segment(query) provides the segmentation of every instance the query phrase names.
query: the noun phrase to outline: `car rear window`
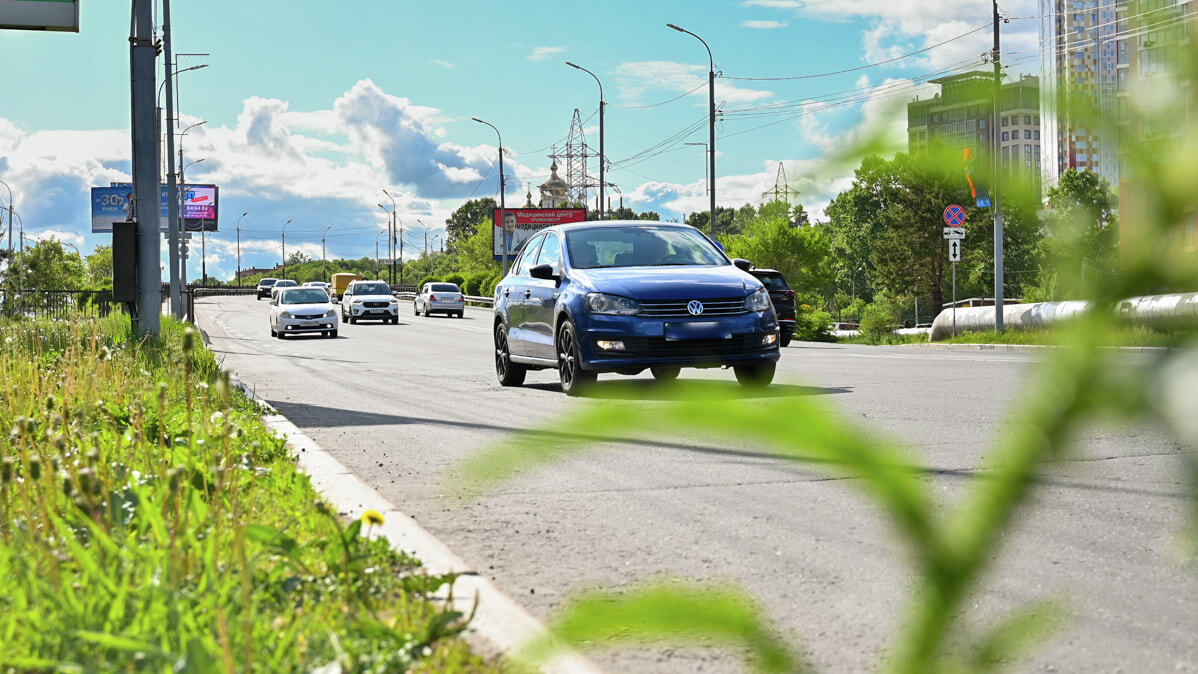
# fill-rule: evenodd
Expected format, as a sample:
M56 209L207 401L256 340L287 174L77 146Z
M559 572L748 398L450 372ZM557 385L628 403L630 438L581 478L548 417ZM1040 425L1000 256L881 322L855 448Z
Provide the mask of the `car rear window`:
M432 283L430 286L430 292L460 292L460 288L456 284L448 283Z
M762 275L757 277L768 290L787 290L789 287L784 278L780 275Z
M270 286L274 285L277 281L277 279L271 278L264 278L260 280L260 285L266 286Z
M357 283L352 286L352 294L375 295L389 295L390 291L388 285L381 283Z

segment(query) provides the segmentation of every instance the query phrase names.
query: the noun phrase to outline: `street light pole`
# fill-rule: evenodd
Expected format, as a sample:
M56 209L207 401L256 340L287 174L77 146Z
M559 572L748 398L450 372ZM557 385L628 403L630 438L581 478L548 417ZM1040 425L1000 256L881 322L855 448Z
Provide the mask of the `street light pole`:
M476 117L475 116L472 120L490 127L496 132L499 142L498 150L499 156L499 188L500 200L499 221L502 255L502 270L505 276L508 270L509 254L505 231L503 228L503 222L506 210L505 205L505 186L502 143L502 138L498 129L492 124ZM496 223L493 223L493 231Z
M567 61L567 65L587 73L593 77L599 86L600 97L599 106L599 129L600 137L599 160L599 196L600 200L599 215L600 220L604 219L606 206L605 195L605 176L604 133L604 124L605 102L602 84L598 77L589 70L571 62Z
M175 205L179 212L179 216L185 220L184 204L186 197L185 168L183 157L183 138L193 128L206 124L206 120L186 127L179 137L179 158L178 165L180 169L179 181L178 200ZM187 286L187 263L189 246L186 238L180 247L181 254L180 258L181 280L183 286ZM182 232L186 222L180 221L180 228Z
M695 34L674 24L667 24L667 26L677 31L691 35L700 41L708 51L710 64L709 75L709 174L710 216L710 234L713 241L717 240L716 193L716 166L715 162L716 152L715 120L716 112L714 98L714 61L709 45L701 38Z
M322 234L322 254L323 274L325 278L328 278L327 265L326 243L327 231L333 227L333 225L329 225Z
M241 288L241 276L240 253L240 221L248 214L248 210L239 216L236 227L237 237L236 241L237 269L236 276L237 282L237 286Z
M201 219L200 227L201 235L201 247L202 285L207 287L206 262L206 223ZM185 169L190 166L205 161L205 157L188 163L181 169L181 175L185 175ZM184 186L182 193L185 199L187 191ZM180 152L182 149L182 145L180 142Z
M995 330L1001 334L1004 330L1004 280L1003 219L1000 201L999 188L1000 167L998 134L1001 111L1001 85L1002 76L1000 60L1000 17L998 11L997 0L992 0L993 10L993 50L992 55L994 74L993 90L994 111L991 123L991 149L993 164L993 175L991 191L993 210L994 280L995 314Z
M282 251L282 278L286 278L286 264L285 241L285 229L293 220L289 219L282 227L281 235Z
M379 261L379 242L378 240L381 235L386 234L390 235L389 229L387 230L383 230L376 234L376 238L375 249L376 247L375 264L376 272L375 274L376 278L381 275ZM390 245L390 239L389 242Z
M392 205L391 214L391 228L392 244L390 252L392 257L391 265L390 284L396 284L396 261L394 257L395 247L394 242L396 234L397 220L396 202L393 196L385 188L381 191L391 200ZM402 242L399 244L402 246Z

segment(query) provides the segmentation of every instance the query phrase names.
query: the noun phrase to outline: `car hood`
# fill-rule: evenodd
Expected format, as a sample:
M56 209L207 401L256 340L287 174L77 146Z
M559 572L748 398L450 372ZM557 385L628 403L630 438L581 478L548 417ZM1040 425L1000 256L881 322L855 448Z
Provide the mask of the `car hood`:
M388 301L395 300L395 297L389 294L383 295L366 295L354 294L350 297L354 300L370 301L374 302L381 301Z
M334 308L331 304L325 303L314 303L312 304L283 304L277 305L278 312L287 311L295 313L306 313L323 312Z
M604 268L572 270L571 275L592 291L609 293L639 300L713 299L745 296L753 290L762 286L759 281L732 265L712 266L681 266Z

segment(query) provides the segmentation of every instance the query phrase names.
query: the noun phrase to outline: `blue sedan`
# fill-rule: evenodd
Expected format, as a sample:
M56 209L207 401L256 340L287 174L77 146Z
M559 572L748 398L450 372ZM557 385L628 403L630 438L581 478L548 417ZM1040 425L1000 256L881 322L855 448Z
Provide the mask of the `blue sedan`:
M779 325L767 290L747 270L749 262L731 259L694 227L670 223L635 221L573 223L548 228L529 239L516 256L507 276L496 286L494 324L495 365L499 382L505 386L521 386L529 369L557 368L564 393L576 395L604 371L632 375L649 368L656 379L675 379L683 367L732 367L741 385L765 387L773 380L778 353Z

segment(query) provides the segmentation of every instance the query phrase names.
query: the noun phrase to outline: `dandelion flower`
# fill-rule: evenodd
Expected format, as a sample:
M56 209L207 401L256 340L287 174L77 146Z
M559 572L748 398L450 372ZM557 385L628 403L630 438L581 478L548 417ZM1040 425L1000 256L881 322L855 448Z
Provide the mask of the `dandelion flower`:
M382 525L384 522L384 518L382 514L375 510L366 510L363 514L361 518L366 524L373 525Z

